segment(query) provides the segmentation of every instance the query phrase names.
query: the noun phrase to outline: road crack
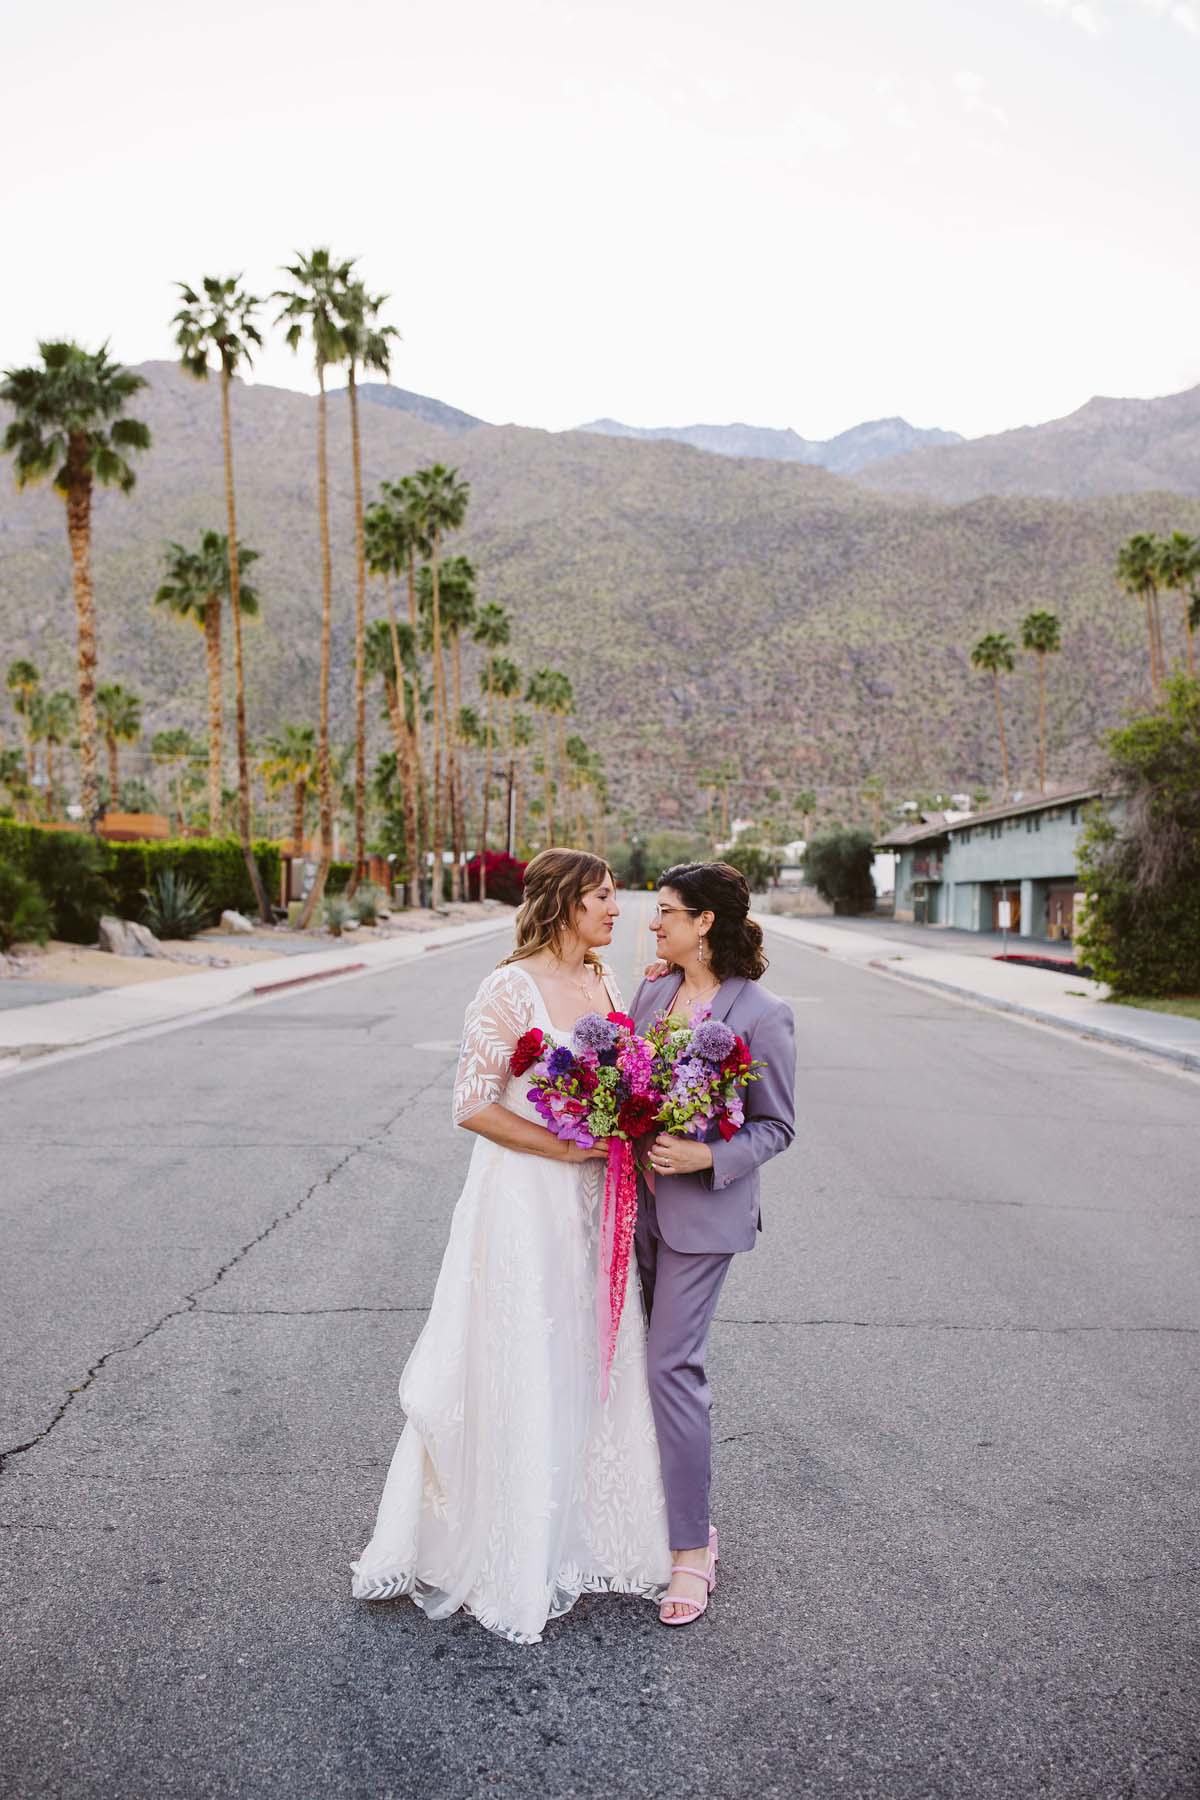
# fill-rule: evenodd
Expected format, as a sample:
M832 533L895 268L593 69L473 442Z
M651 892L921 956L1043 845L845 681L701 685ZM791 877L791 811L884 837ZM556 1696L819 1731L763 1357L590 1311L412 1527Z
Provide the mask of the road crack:
M206 1282L194 1289L130 1341L104 1352L87 1370L82 1380L71 1387L46 1424L26 1441L0 1450L0 1477L5 1473L9 1462L43 1444L63 1420L80 1395L86 1393L113 1359L137 1350L173 1320L202 1311L218 1311L200 1306L201 1297L211 1292L259 1246L297 1217L318 1191L329 1186L356 1156L383 1140L401 1118L443 1081L443 1069L412 1095L375 1131L368 1133L308 1186L298 1200L280 1213L229 1257Z

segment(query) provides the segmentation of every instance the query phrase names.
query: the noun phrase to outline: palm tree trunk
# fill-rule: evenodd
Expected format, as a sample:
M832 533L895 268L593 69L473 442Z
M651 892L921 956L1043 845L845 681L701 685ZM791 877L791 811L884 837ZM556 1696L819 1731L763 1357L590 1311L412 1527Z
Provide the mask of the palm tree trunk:
M414 770L416 783L413 804L416 815L417 837L417 860L413 872L415 886L413 904L420 906L420 885L428 834L428 798L423 750L419 666L419 661L414 675L413 738ZM410 547L407 558L407 585L409 620L415 647L419 644L415 551Z
M366 576L361 446L355 363L350 361L348 383L352 451L356 577L355 642L355 840L354 866L347 890L348 897L353 895L365 870L366 761L365 756L366 719L365 704L365 592Z
M1046 774L1045 763L1046 735L1045 706L1045 674L1046 654L1041 650L1038 655L1039 681L1039 789L1044 795Z
M107 747L109 767L109 810L118 811L119 779L118 742L114 733L108 733L107 738Z
M1195 677L1196 671L1194 640L1194 631L1191 619L1191 608L1189 599L1185 594L1184 601L1184 622L1186 637L1186 649L1187 669L1189 677Z
M1001 701L999 675L998 671L993 669L995 699L1002 761L1002 776L1005 798L1008 798L1010 789L1008 752Z
M492 774L493 732L493 689L492 668L489 660L486 697L485 759L479 856L480 862L479 897L481 902L487 899L487 880L486 859L488 847L490 794L490 786Z
M90 562L90 527L92 479L87 463L86 441L82 434L70 434L67 463L67 524L72 563L77 626L78 720L80 751L80 805L90 831L96 832L100 815L96 749L96 716L95 695L97 658L94 595Z
M239 832L245 865L260 916L264 923L272 923L273 917L252 846L250 779L246 724L245 682L241 620L240 575L230 409L231 372L223 366L221 384L223 442L230 583L230 603L234 636L236 740L239 800L238 812Z
M304 831L307 784L306 780L296 780L293 789L293 822L292 826L293 852L296 856L301 856Z
M221 827L222 751L221 596L214 593L206 602L204 615L209 707L208 800L210 836L217 837Z
M512 858L515 854L515 806L516 772L515 715L515 694L508 697L508 717L509 759L505 833L506 841L506 853Z
M544 808L546 837L545 848L553 846L555 840L554 833L554 795L552 735L551 716L547 710L543 715Z
M435 533L431 543L432 637L434 699L434 788L432 830L433 871L433 907L440 908L443 903L443 840L444 834L443 747L445 700L440 611L439 564L439 544Z
M1157 589L1152 589L1150 602L1157 661L1157 678L1156 685L1160 686L1166 676L1166 660L1161 611Z
M393 585L389 577L386 585L390 636L396 679L398 717L392 718L397 760L405 785L405 833L409 880L409 904L416 909L420 907L420 855L418 809L420 784L419 775L419 742L416 735L416 726L419 715L419 696L414 703L414 728L410 734L405 706L401 702L405 687Z
M461 709L461 634L456 630L453 635L451 664L454 696L452 716L449 721L448 748L451 770L451 816L453 861L452 874L452 897L460 902L463 897L463 866L465 847L465 798L462 759L462 743L459 725Z
M315 880L297 921L297 929L306 929L322 900L332 858L333 838L333 804L329 733L329 690L332 612L332 568L329 527L326 399L323 361L318 361L318 505L322 584L322 612L319 691L318 761L321 853Z

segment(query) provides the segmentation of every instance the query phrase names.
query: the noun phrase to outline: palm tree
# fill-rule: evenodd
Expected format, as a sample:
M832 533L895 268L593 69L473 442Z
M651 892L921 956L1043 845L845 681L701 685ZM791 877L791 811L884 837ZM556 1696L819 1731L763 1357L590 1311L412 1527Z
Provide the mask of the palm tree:
M566 757L565 740L565 718L573 711L574 701L572 685L568 676L561 670L550 670L544 703L545 712L556 720L555 732L556 758L552 768L552 777L565 766Z
M364 667L368 677L378 676L383 680L386 710L393 732L395 770L404 790L405 843L410 905L420 906L420 868L416 821L419 785L415 777L413 720L421 707L415 672L415 647L410 626L397 622L393 605L389 619L372 621L366 631ZM414 670L411 679L406 670Z
M41 738L46 746L46 817L52 819L57 801L58 776L54 756L55 750L69 744L78 726L79 709L76 699L68 690L62 689L48 694L39 710L38 724Z
M527 793L521 783L516 758L517 750L529 749L534 741L534 724L528 714L515 712L512 716L510 745L512 757L510 784L510 795L512 804L510 838L514 844L527 842L526 821L522 815L523 805L529 810L542 810L540 802L529 807Z
M446 746L450 824L452 847L451 891L454 901L462 898L462 870L464 859L464 836L462 810L461 732L457 725L463 709L461 650L462 633L473 625L475 618L475 568L468 557L457 555L444 560L441 571L440 611L443 637L451 646L452 704L446 707ZM432 622L432 570L424 566L417 586L422 613Z
M184 825L184 804L182 788L182 772L200 752L186 728L177 727L160 730L151 738L151 751L155 760L167 769L169 782L173 773L173 784L177 830L181 835Z
M77 684L80 754L80 805L93 831L99 819L95 698L97 656L95 604L91 566L91 513L95 483L130 493L137 479L125 453L149 448L150 432L143 422L123 416L129 399L146 384L144 378L109 360L106 344L93 353L68 340L40 342L41 365L9 370L0 386L0 398L14 410L2 447L13 455L18 489L49 476L65 503L77 623Z
M436 464L418 470L410 480L410 512L415 532L428 541L430 566L434 720L434 797L432 831L434 905L441 905L445 824L443 797L443 731L447 732L445 678L442 653L441 584L441 547L447 532L462 527L469 496L469 484L459 479L457 470Z
M810 788L804 788L794 796L793 805L803 822L804 835L806 843L811 836L811 821L818 804L818 797L815 791Z
M330 759L329 702L332 620L332 568L329 520L326 388L326 369L346 359L347 345L342 315L354 260L335 264L326 248L317 248L285 269L295 285L292 289L278 289L273 297L284 303L277 322L286 324L286 343L295 352L307 334L311 342L318 383L318 430L317 435L318 513L322 583L322 617L319 687L318 765L320 796L321 857L317 874L297 921L298 929L306 929L322 899L333 852L333 779Z
M277 792L290 785L292 792L292 849L294 855L301 855L304 837L307 792L317 769L314 727L285 723L280 732L266 740L259 769L269 792Z
M26 758L21 751L13 747L0 749L0 788L6 790L20 818L25 819L28 813L31 796Z
M40 692L40 672L29 659L16 659L9 664L6 676L6 687L11 695L14 711L23 723L26 741L26 780L30 785L34 779L34 739L32 725L36 699Z
M486 697L486 719L484 736L485 760L483 787L480 850L480 900L486 899L486 857L488 845L490 797L493 772L494 704L496 661L495 652L510 643L511 627L508 612L493 601L481 609L476 620L473 635L475 641L483 645L488 654L479 678L481 688Z
M197 550L189 550L175 542L167 546L165 578L153 596L154 603L167 606L178 618L191 620L205 632L209 712L208 786L209 831L214 836L220 833L222 814L223 697L222 688L221 615L226 597L232 602L234 558L225 535L209 529L203 533ZM239 613L256 617L259 611L257 590L239 580ZM240 571L258 559L258 553L243 544L237 546L236 560Z
M223 453L226 508L226 541L230 547L229 590L234 642L236 743L238 774L238 824L244 861L262 921L271 923L273 916L251 843L251 799L244 663L241 627L242 602L231 423L231 385L238 368L252 365L253 351L263 343L254 317L262 301L240 289L241 274L225 278L203 277L200 295L186 283L178 283L184 303L173 319L182 367L199 381L208 379L210 353L216 356L220 372Z
M1158 573L1161 587L1179 593L1183 602L1188 674L1193 677L1196 673L1193 614L1198 608L1197 597L1200 592L1200 540L1177 530L1158 544Z
M391 644L391 663L396 672L397 694L407 687L406 662L416 671L416 632L411 622L402 632L396 614L394 581L403 570L412 575L415 559L413 530L403 503L396 496L394 486L383 484L390 497L368 508L364 523L364 541L368 572L384 579L388 610L387 626ZM409 904L415 908L421 905L422 830L425 796L420 746L420 703L412 706L410 720L407 706L393 715L397 771L406 788L405 825L405 848L409 879ZM377 659L370 672L379 673L383 665ZM411 603L415 611L415 586ZM367 667L364 649L364 672Z
M1154 693L1158 692L1163 672L1161 621L1158 608L1159 562L1159 548L1157 540L1148 532L1133 535L1118 551L1116 570L1117 579L1126 592L1142 601L1145 611L1148 635L1151 680Z
M355 842L354 865L346 896L352 896L365 870L366 749L365 680L365 599L366 563L361 443L357 382L358 366L387 376L390 372L390 340L400 335L395 326L376 323L386 295L370 296L361 280L347 285L340 308L348 365L348 396L350 417L354 506L356 588L355 617Z
M97 705L100 722L107 748L109 765L109 805L114 810L118 809L120 789L118 747L120 742L134 743L140 735L142 727L141 699L118 683L106 683L97 689Z
M507 854L511 857L514 853L514 799L516 775L516 747L515 706L523 685L523 678L519 669L510 659L494 657L490 659L492 693L497 698L505 701L507 714L508 774L505 814L505 841Z
M554 840L554 793L550 698L553 691L553 671L542 667L530 677L524 697L526 704L532 705L541 718L543 729L543 751L542 758L543 790L542 815L545 821L546 838L544 847L550 847Z
M1039 685L1039 790L1045 793L1046 759L1045 669L1047 655L1061 651L1061 625L1057 615L1047 610L1036 610L1026 616L1021 625L1023 649L1037 654Z
M1010 791L1009 762L1000 690L1000 674L1012 672L1015 665L1015 644L1005 633L989 633L977 642L971 652L972 666L991 673L993 680L1002 764L1002 777L1006 798Z

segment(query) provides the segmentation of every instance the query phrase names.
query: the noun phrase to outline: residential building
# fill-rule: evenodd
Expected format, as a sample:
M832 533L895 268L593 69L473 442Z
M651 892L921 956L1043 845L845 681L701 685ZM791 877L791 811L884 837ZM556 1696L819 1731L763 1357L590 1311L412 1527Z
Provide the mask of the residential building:
M1076 860L1087 804L1101 797L1098 787L1075 786L1017 799L973 814L928 813L881 838L878 849L896 852L895 918L974 931L999 931L1003 922L1002 903L1008 902L1008 929L1027 937L1071 939L1077 900Z

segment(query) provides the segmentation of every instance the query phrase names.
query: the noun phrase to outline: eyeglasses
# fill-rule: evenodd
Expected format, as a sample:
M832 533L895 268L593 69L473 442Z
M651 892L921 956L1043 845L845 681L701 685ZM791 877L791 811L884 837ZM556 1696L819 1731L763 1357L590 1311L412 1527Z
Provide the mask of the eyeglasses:
M696 916L698 909L668 905L667 906L657 905L653 910L650 917L651 925L663 923L671 914L679 912L687 913L691 916Z

